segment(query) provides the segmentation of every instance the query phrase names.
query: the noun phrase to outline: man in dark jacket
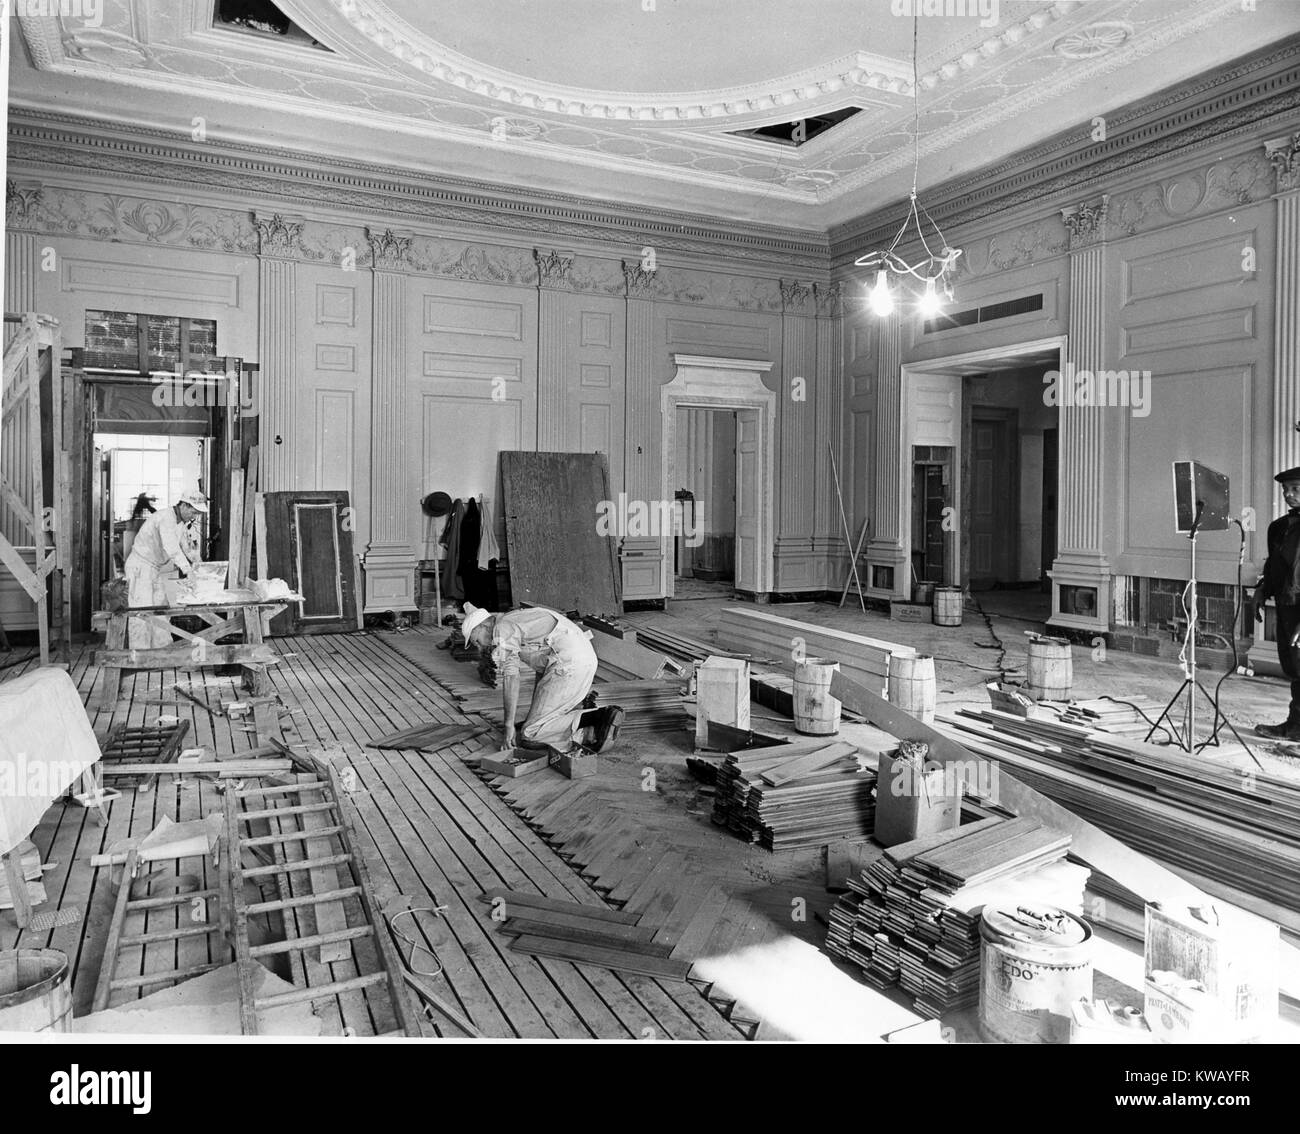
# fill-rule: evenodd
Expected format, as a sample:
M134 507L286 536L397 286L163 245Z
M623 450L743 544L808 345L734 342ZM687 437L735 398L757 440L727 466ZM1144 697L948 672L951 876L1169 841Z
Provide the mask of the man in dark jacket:
M1274 600L1276 612L1276 635L1279 660L1284 673L1291 680L1291 696L1287 720L1276 725L1258 725L1255 731L1264 737L1300 741L1300 466L1277 474L1275 480L1281 484L1288 512L1271 523L1267 531L1268 556L1254 596L1256 619L1262 621L1265 601L1270 597Z

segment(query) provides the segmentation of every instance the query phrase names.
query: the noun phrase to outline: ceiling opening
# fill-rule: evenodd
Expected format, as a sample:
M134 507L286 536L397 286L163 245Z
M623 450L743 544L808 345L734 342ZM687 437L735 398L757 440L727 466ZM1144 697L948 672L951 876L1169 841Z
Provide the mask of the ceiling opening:
M324 50L331 50L297 25L270 0L214 0L214 27L225 27L242 32L283 39Z
M727 132L732 135L796 148L823 134L859 112L861 107L852 106L799 119L778 122L753 129Z

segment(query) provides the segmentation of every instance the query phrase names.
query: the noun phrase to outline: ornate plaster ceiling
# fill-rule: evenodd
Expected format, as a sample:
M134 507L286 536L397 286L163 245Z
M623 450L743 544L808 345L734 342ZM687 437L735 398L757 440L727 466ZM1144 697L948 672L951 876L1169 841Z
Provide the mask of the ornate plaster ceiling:
M912 0L382 0L280 0L281 10L332 50L213 26L212 0L102 0L102 19L90 27L93 4L37 4L18 19L27 50L11 52L10 107L50 115L79 115L191 136L200 121L203 140L254 143L437 174L823 231L906 195L913 173L912 114L920 105L922 187L979 168L1062 131L1090 132L1093 118L1299 32L1300 3L1260 0L1252 13L1238 0L917 0L920 84L912 83ZM732 132L848 106L862 112L798 148L734 136Z

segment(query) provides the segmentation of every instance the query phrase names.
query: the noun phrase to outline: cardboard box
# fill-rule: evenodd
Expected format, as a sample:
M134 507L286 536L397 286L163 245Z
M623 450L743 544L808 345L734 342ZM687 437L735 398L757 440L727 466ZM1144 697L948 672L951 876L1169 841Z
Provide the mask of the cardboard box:
M1268 1041L1276 1025L1278 1003L1279 927L1233 906L1209 905L1199 918L1192 910L1146 906L1144 965L1145 1017L1158 1041L1172 1043L1238 1043Z
M910 623L930 623L932 619L932 607L927 604L902 601L891 601L890 606L890 619L897 622Z
M597 770L597 755L593 752L576 750L565 753L556 752L550 758L549 764L569 779L576 779L594 776Z
M749 661L742 659L709 656L696 669L696 748L708 747L708 722L716 722L743 730L750 729L750 705L751 697Z
M912 758L900 758L896 752L886 751L879 754L874 839L883 846L889 847L927 835L956 828L960 822L962 783L942 766L926 766Z
M548 765L551 756L547 753L528 749L514 749L511 753L501 752L479 758L479 767L494 774L516 778L545 769Z

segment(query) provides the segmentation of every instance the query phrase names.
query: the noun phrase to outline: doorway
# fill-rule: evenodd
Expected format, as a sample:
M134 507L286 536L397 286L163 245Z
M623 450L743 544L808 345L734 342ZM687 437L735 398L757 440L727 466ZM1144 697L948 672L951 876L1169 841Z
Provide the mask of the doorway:
M730 595L735 580L738 413L734 410L683 406L678 409L677 447L675 496L681 516L681 531L674 536L675 597L691 595Z

